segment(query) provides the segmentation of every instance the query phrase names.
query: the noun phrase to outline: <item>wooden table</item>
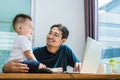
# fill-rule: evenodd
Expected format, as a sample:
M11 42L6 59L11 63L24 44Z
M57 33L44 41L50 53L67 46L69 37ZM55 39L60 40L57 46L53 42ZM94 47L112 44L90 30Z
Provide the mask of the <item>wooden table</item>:
M66 73L60 74L56 73L58 74L53 73L55 74L37 74L23 73L1 73L0 76L0 80L2 79L5 80L5 79L10 80L14 79L15 80L15 79L20 80L24 80L22 79L27 80L28 78L28 80L32 79L30 80L35 80L40 79L38 80L42 79L41 80L46 79L49 80L47 79L58 80L62 79L61 80L63 79L69 80L72 79L70 80L79 79L120 79L120 74L78 74L74 73L72 74Z

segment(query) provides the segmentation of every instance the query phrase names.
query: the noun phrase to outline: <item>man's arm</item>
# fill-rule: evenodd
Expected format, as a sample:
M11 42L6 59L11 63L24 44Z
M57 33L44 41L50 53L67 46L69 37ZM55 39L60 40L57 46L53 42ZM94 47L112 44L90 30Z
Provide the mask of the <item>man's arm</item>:
M5 73L23 73L28 72L29 69L26 64L22 64L20 60L12 60L10 61L3 66L2 71Z

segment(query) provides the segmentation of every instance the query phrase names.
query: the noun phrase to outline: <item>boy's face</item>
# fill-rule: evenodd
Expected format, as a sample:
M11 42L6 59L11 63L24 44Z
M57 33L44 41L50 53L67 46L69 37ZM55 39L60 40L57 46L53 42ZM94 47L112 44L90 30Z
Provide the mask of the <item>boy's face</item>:
M31 38L33 33L33 25L31 20L27 19L25 21L21 26L21 34L26 36L27 38Z

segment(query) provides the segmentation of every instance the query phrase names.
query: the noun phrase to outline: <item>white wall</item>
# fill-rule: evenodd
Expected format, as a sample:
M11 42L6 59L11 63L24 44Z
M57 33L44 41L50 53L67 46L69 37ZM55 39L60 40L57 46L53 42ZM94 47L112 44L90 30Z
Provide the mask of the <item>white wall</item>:
M85 38L84 21L84 0L33 0L34 4L33 2L33 14L32 12L33 18L35 29L34 36L33 41L34 39L34 46L42 46L46 44L46 36L49 31L49 28L54 24L62 23L64 25L69 29L70 33L70 34L66 43L66 44L70 46L76 54L81 61L82 61L83 57L84 50L85 44Z

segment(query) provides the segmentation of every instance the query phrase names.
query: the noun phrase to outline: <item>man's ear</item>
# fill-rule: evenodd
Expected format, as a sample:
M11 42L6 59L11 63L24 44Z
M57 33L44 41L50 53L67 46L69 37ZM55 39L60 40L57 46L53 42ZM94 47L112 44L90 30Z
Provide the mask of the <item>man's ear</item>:
M62 43L65 43L67 40L68 39L62 39Z

